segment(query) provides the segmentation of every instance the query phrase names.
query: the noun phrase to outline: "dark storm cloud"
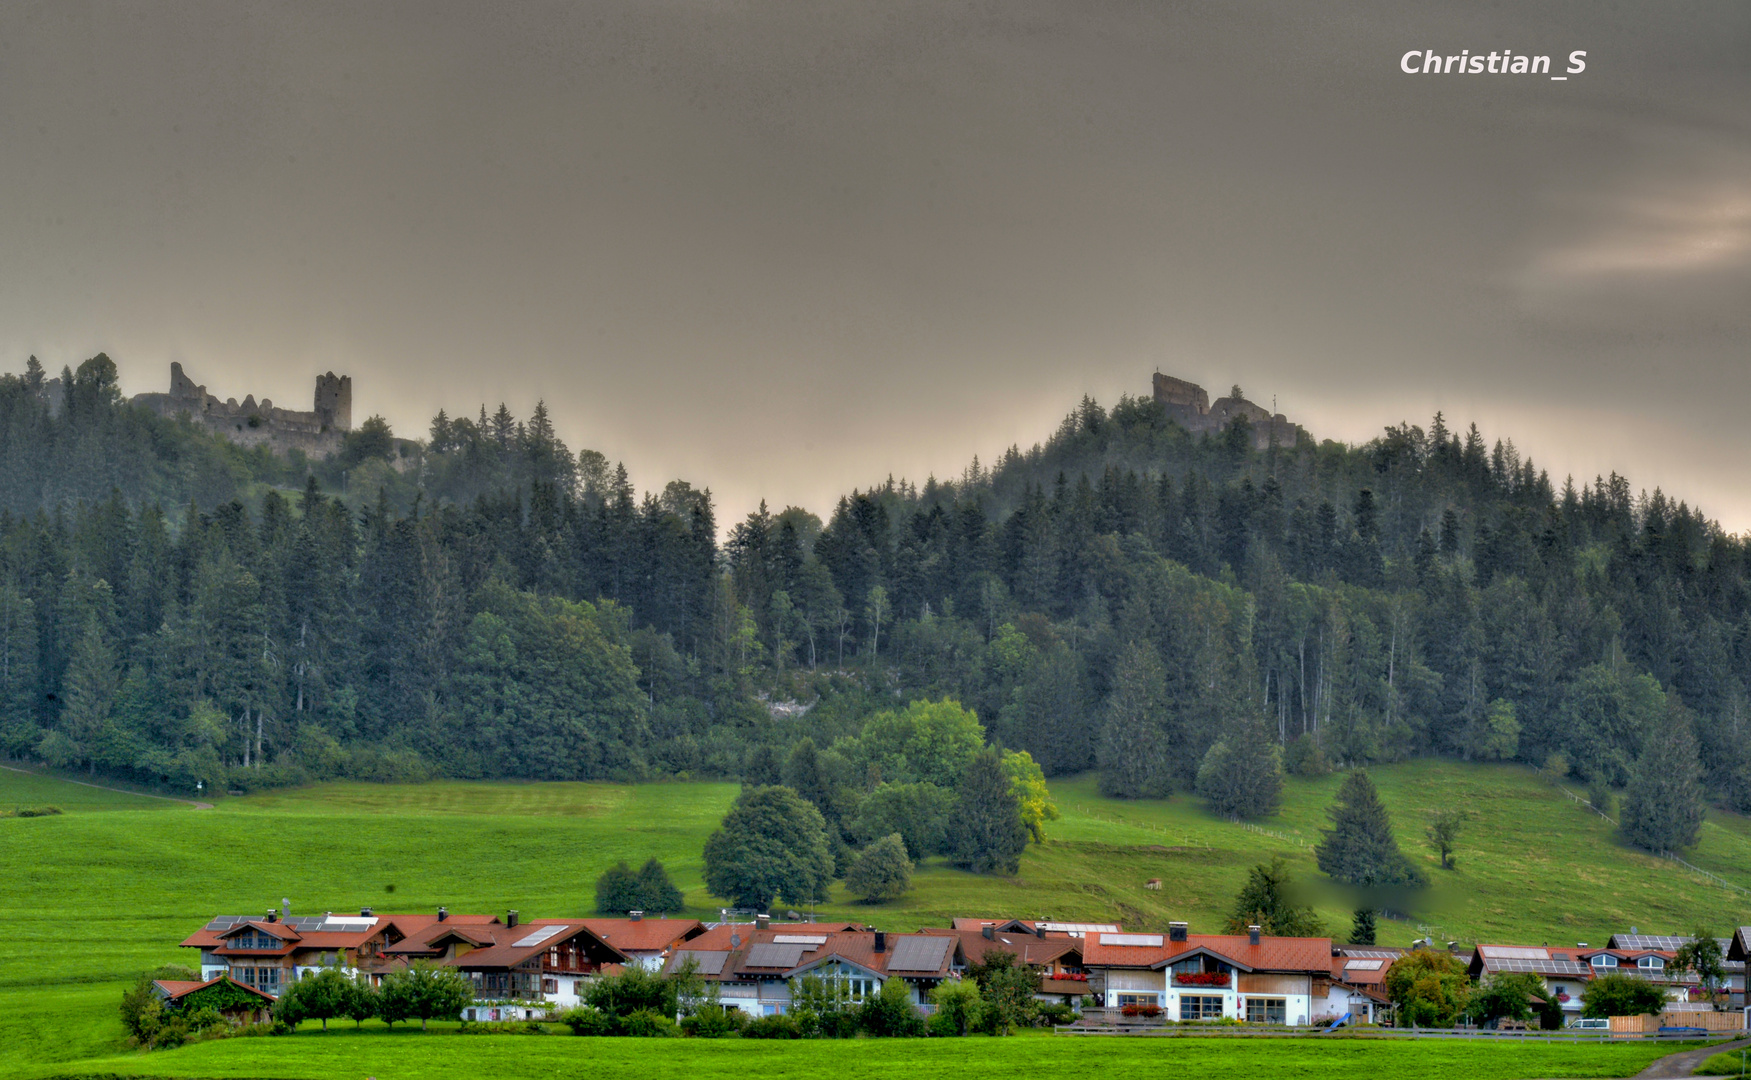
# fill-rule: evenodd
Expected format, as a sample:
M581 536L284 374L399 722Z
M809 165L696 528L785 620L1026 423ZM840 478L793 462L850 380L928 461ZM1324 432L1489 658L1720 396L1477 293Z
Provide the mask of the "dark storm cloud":
M0 8L0 364L16 368L31 351L55 365L108 349L132 391L161 388L173 358L218 394L300 401L317 370L352 372L357 406L418 434L435 410L548 400L568 441L626 459L641 486L680 476L715 489L728 519L762 498L827 511L835 493L895 475L955 474L970 456L1040 439L1081 393L1143 392L1156 365L1220 389L1237 380L1325 435L1354 440L1437 409L1515 441L1558 475L1616 469L1702 504L1736 530L1751 527L1751 503L1733 467L1751 445L1744 343L1751 324L1750 7L1729 3L1604 11L1592 5L753 4L57 4ZM1402 74L1405 50L1550 54L1587 50L1587 72L1570 79Z

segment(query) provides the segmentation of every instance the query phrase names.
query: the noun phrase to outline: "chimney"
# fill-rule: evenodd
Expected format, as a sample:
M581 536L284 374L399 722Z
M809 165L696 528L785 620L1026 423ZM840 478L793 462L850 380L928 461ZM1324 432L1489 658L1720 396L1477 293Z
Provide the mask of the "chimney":
M1577 942L1577 948L1585 949L1589 947L1588 942Z
M874 932L874 951L879 954L886 952L886 944L887 936L885 932L879 930Z
M1043 925L1036 924L1035 929L1036 936L1042 939L1046 938L1047 932Z
M634 922L641 921L644 915L643 910L632 910L628 912L629 920Z
M1177 942L1184 942L1188 940L1188 923L1183 922L1170 922L1169 927L1169 940Z
M1248 932L1249 944L1255 946L1259 945L1261 940L1261 927L1258 925L1248 925Z
M990 924L986 924L981 927L982 937L987 940L994 940L994 927Z
M360 917L373 917L373 909L369 907L365 907L360 909Z
M440 906L438 909L438 921L441 922L447 920L449 914L446 907Z
M770 916L767 914L757 914L755 917L755 929L758 931L764 931L769 929L770 925Z
M266 921L273 923L278 921L278 912L274 909L270 908L266 915Z
M519 922L519 914L517 910L509 910L507 914L507 921L506 923L507 929L516 927Z

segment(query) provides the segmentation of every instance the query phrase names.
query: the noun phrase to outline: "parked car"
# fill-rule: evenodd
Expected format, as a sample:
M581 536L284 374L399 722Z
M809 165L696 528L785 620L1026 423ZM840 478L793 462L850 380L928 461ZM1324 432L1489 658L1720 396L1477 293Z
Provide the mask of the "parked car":
M1569 1026L1578 1029L1601 1030L1610 1030L1609 1020L1605 1018L1583 1018L1576 1018Z

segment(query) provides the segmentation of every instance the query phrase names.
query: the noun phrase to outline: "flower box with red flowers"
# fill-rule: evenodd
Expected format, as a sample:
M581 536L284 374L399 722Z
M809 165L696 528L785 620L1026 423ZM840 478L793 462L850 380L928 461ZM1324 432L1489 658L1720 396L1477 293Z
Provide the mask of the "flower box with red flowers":
M1162 1010L1160 1006L1155 1004L1147 1004L1129 1003L1120 1007L1121 1014L1126 1017L1134 1017L1155 1018L1162 1015Z
M1230 974L1222 972L1176 972L1174 976L1174 984L1182 986L1203 986L1224 987L1230 984Z

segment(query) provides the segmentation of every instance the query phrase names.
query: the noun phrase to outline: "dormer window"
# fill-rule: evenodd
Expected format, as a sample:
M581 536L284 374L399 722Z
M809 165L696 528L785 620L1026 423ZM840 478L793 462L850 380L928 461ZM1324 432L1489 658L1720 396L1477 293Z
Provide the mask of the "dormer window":
M282 941L264 933L257 932L238 935L230 941L230 948L244 950L279 950L282 946Z
M1644 970L1663 971L1665 964L1664 959L1658 956L1643 956L1637 960L1638 967Z
M1590 962L1593 967L1598 968L1614 968L1618 966L1618 959L1614 956L1607 954L1599 954L1591 957Z

